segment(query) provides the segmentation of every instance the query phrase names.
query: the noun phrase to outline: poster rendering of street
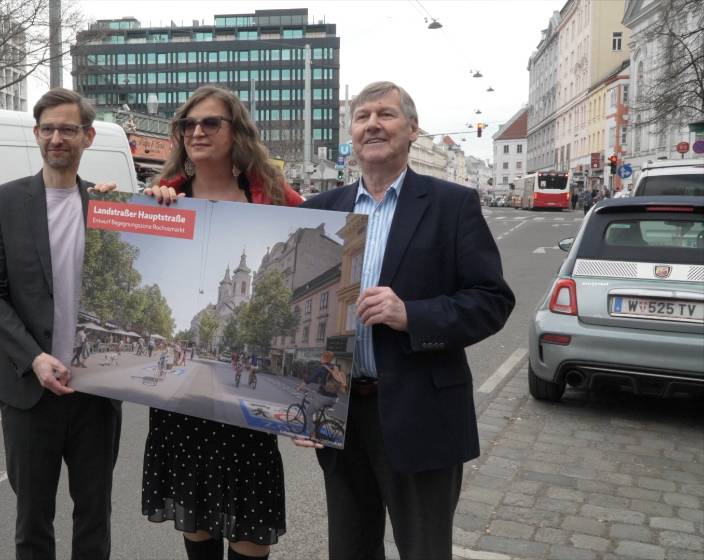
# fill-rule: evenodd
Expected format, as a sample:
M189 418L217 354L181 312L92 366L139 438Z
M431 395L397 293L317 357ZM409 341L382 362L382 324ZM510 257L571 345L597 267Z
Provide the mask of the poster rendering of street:
M327 446L343 447L356 320L355 303L358 296L366 236L367 216L338 212L180 198L174 206L162 206L145 196L114 193L110 195L93 194L89 204L81 305L71 368L73 389L85 392L262 431L313 439Z

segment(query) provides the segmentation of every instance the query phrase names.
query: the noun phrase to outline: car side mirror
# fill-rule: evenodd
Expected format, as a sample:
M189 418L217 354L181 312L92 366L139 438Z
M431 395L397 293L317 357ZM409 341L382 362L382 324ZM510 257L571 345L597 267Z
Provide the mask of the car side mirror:
M560 240L558 243L558 247L562 250L566 252L569 252L574 242L574 237L571 237Z

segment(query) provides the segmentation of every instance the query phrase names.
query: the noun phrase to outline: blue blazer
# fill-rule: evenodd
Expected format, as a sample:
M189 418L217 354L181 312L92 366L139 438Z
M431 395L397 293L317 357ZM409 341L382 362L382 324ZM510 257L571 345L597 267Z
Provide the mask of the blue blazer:
M472 389L472 379L464 349L499 331L507 320L515 304L514 295L504 280L499 252L482 214L479 199L475 190L432 177L417 174L409 168L405 177L388 238L379 281L379 286L389 286L405 303L408 319L408 332L399 332L385 325L375 325L372 330L375 356L379 378L379 410L385 447L392 466L399 471L415 472L447 467L476 458L479 454L479 443ZM319 195L305 202L302 207L353 212L358 182ZM333 468L337 451L323 448L318 454L322 468Z

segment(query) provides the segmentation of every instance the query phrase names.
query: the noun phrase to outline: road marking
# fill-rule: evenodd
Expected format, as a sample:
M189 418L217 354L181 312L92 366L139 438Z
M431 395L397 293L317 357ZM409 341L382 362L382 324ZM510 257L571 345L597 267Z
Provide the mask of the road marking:
M535 254L544 254L546 253L546 249L555 249L559 250L559 246L550 246L548 247L540 247L536 248L533 252Z
M499 384L527 354L528 350L524 348L517 348L509 357L480 387L478 390L479 393L491 393Z
M453 556L458 556L458 557L470 560L521 560L516 557L505 555L507 554L493 552L472 550L454 545L453 544L452 551Z

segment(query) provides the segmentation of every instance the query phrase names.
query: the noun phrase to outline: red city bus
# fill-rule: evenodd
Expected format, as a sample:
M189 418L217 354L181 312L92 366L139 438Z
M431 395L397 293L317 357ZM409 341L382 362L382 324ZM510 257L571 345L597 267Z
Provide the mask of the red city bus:
M515 179L516 193L522 195L522 209L548 208L567 209L570 205L570 194L568 186L568 174L559 172L539 172Z

